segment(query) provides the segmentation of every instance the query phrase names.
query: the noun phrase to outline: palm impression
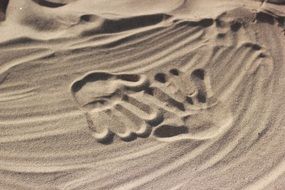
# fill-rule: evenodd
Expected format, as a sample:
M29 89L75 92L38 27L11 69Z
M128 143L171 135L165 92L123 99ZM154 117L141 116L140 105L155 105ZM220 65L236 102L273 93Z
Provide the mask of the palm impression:
M111 140L115 134L116 135L125 141L132 140L137 137L145 137L149 135L151 131L150 127L159 120L160 116L159 111L154 109L151 105L144 103L141 91L142 92L149 87L149 83L145 76L133 74L113 74L105 72L92 72L72 84L72 93L75 100L79 106L85 113L88 124L93 136L99 141L103 142Z
M207 73L202 69L197 69L189 73L187 72L183 72L175 68L168 71L169 72L158 73L154 76L155 81L150 89L153 89L153 94L155 98L161 101L160 105L165 112L169 117L164 120L153 132L153 136L160 140L167 141L186 139L191 139L202 140L212 138L218 135L227 127L229 127L232 121L232 117L229 111L213 94L210 83L210 79Z

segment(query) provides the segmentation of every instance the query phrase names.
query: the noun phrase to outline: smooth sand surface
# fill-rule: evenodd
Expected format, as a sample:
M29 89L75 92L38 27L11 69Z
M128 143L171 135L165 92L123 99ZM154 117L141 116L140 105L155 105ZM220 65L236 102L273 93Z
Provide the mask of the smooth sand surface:
M127 190L131 189L180 190L285 190L285 5L284 0L140 0L0 0L0 190Z

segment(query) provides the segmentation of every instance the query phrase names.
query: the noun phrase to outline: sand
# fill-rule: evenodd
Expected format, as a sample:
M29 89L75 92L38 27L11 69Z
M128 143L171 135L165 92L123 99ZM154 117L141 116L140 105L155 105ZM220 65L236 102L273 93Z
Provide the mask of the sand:
M285 185L285 54L285 0L242 0L236 1L222 0L60 0L0 0L0 190L110 190L148 189L167 190L285 190Z

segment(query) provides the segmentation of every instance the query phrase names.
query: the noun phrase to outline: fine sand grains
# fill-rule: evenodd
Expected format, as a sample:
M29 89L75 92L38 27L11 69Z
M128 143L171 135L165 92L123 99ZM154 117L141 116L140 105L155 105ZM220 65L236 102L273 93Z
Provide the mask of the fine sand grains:
M271 0L266 1L250 0L231 1L223 0L143 0L1 0L0 5L0 190L77 190L113 189L126 190L130 189L235 190L243 189L254 190L264 189L275 190L285 190L285 129L285 72L284 27L285 6L283 1Z

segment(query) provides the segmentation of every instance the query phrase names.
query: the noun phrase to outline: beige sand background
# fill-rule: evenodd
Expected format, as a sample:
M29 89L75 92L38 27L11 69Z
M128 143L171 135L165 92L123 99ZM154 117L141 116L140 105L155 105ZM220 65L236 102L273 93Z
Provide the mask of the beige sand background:
M284 1L225 0L30 0L0 0L0 190L53 190L137 189L206 190L262 189L271 190L285 190L285 129L285 53L284 46L285 8Z

